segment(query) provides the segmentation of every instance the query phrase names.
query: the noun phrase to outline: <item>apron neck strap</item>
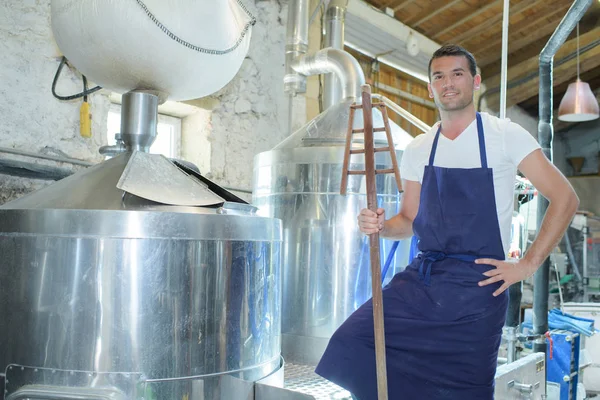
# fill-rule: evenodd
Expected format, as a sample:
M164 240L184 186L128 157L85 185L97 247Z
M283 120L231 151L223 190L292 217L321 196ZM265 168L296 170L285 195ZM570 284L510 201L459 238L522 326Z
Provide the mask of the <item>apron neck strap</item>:
M487 157L485 147L485 142L483 125L481 116L478 111L476 114L477 127L481 165L482 168L488 168L487 161ZM429 162L428 166L433 166L434 161L440 134L441 134L441 123L440 123L434 140L430 154Z

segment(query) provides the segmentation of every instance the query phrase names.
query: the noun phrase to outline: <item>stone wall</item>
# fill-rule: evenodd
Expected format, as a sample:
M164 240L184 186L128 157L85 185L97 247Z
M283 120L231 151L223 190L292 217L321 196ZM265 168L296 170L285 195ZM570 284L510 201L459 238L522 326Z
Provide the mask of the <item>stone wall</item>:
M213 96L219 100L219 105L212 111L212 128L209 138L212 147L211 156L211 171L212 179L225 185L250 189L252 185L252 169L253 159L256 154L269 150L288 135L288 98L283 91L283 81L285 58L285 26L287 18L287 6L278 1L261 1L254 4L247 2L250 10L257 18L257 22L252 31L252 40L249 52L236 78L225 88Z
M0 3L0 92L0 147L23 150L38 153L50 153L91 161L99 161L98 147L106 142L106 120L109 104L107 94L98 93L90 97L93 119L93 137L89 139L79 136L79 111L81 100L65 102L55 99L51 93L51 84L60 60L60 53L54 41L50 25L50 0L5 0ZM0 174L0 204L43 186L49 182L27 179L20 179ZM82 90L81 76L65 67L56 91L64 95L76 93ZM59 164L27 158L20 158L0 152L0 158L33 162L51 166L72 167L67 164Z

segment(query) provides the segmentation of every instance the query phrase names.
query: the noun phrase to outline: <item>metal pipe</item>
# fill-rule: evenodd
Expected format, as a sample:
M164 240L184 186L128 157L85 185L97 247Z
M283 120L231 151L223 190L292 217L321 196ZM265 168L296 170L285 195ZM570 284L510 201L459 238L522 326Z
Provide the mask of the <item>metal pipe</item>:
M292 65L295 60L308 52L309 9L309 0L290 0L288 7L288 17L286 37L286 60L284 80L284 92L294 97L298 93L302 93L306 92L306 76L302 75L293 69Z
M566 231L563 237L564 239L568 257L575 275L580 282L583 282L583 279L577 263L574 256L571 243L569 236L568 231Z
M67 169L27 162L4 159L0 159L0 174L13 176L30 179L51 180L57 181L73 174L74 172Z
M509 14L509 6L510 0L504 0L503 14L502 43L501 71L500 102L500 109L499 118L504 119L506 115L506 97L507 75L508 40Z
M553 80L552 73L554 56L590 6L593 0L575 0L570 8L550 38L540 54L539 71L539 111L538 140L544 154L552 162L552 147L553 133L552 118L553 106L552 102L553 90ZM548 329L549 275L550 265L548 257L536 272L534 278L533 322L534 334L539 336L534 343L534 351L546 353L546 342L543 336ZM541 227L549 202L542 196L538 196L537 227Z
M142 91L138 91L134 90L126 93L122 96L121 117L121 121L119 137L127 148L128 151L141 151L148 152L157 135L158 113L158 109L159 97L154 94Z
M583 277L582 282L583 280L583 302L589 302L588 290L589 280L588 272L587 249L588 229L587 222L586 220L586 224L583 229L583 242L582 257Z
M0 147L0 153L4 153L17 155L29 157L34 158L54 161L58 162L69 163L74 165L89 166L95 165L94 163L81 160L64 157L53 156L35 153L26 151Z
M232 191L249 194L253 194L252 190L241 188L225 186L221 186L222 188L227 190Z
M331 48L340 50L344 50L344 32L345 16L348 0L331 0L326 11L325 24L325 48ZM340 102L342 98L340 78L334 74L326 74L324 78L323 103L323 108L326 109Z
M323 5L325 1L326 0L320 0L318 4L315 7L310 15L309 26L310 28L314 22L315 21L320 9Z
M99 149L99 153L102 155L112 157L120 154L127 151L127 149L123 144L121 141L118 141L116 145L111 145L101 146Z
M516 333L516 327L505 326L503 329L503 336L507 344L507 363L513 363L516 359L516 344L517 340Z
M373 94L372 97L380 100L390 109L398 115L404 118L409 122L419 129L424 132L427 132L432 128L426 124L418 118L395 103L386 97L379 94Z
M523 283L519 282L514 284L509 287L509 301L506 319L505 324L506 327L511 327L515 328L519 325L520 321L520 307L522 296L522 284Z
M436 111L436 104L432 101L426 100L409 92L402 90L390 85L384 84L379 82L375 82L372 87L374 87L388 93L405 99L410 101L411 103L415 103L431 109Z
M365 84L365 78L363 70L357 60L351 55L345 51L336 49L326 48L319 51L313 55L303 56L295 60L292 64L293 69L304 76L333 73L340 79L341 95L342 100L351 99L359 99L361 94L361 86Z

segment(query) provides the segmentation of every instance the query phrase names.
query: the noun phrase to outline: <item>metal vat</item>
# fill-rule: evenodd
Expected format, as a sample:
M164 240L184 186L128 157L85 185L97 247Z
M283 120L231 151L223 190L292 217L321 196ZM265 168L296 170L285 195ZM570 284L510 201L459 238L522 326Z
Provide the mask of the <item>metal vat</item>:
M271 151L255 156L253 202L261 215L282 219L283 225L282 352L286 361L314 365L320 358L331 335L351 313L371 296L369 252L367 238L359 232L356 221L359 211L366 206L365 177L354 175L349 177L348 194L344 196L339 195L350 101L346 101L330 108ZM388 218L399 212L401 199L393 175L377 175L377 188L380 206L385 208ZM400 241L385 276L387 281L407 265L410 241ZM392 130L399 160L402 154L401 149L413 138L394 124ZM376 153L377 169L391 168L391 160L388 152ZM349 169L364 170L364 156L354 155ZM383 240L381 260L385 261L392 249L393 241ZM381 114L374 109L374 127L383 126ZM362 127L362 115L358 111L355 115L355 128ZM384 146L381 135L376 135L376 145Z
M0 207L0 317L0 372L6 372L6 399L36 398L60 399L254 399L252 381L263 378L280 367L280 221L257 216L237 208L182 207L162 205L124 194L115 187L130 157L128 152L37 192Z

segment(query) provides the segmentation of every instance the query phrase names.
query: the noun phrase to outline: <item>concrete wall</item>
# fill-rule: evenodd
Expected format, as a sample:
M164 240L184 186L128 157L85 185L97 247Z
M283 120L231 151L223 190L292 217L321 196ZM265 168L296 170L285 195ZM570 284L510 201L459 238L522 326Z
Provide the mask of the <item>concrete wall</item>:
M222 90L212 96L210 110L201 110L183 119L182 157L196 163L217 182L236 187L252 188L252 160L256 153L268 150L281 141L288 133L288 100L283 91L285 25L287 18L287 5L278 0L254 1L249 0L245 3L258 20L253 29L250 50L237 77ZM97 162L102 159L96 150L106 142L106 120L110 104L109 94L102 91L90 96L93 118L93 136L90 140L79 136L79 109L81 101L62 102L52 96L50 88L61 54L54 41L50 25L50 0L5 0L0 3L0 84L0 146L34 152L59 151L70 157ZM49 182L9 177L0 173L0 204L44 185ZM72 94L81 90L81 75L65 67L58 89L60 94ZM293 101L298 104L294 127L305 121L304 101L300 98ZM0 153L0 158L15 159L21 158ZM52 166L71 166L39 161Z

